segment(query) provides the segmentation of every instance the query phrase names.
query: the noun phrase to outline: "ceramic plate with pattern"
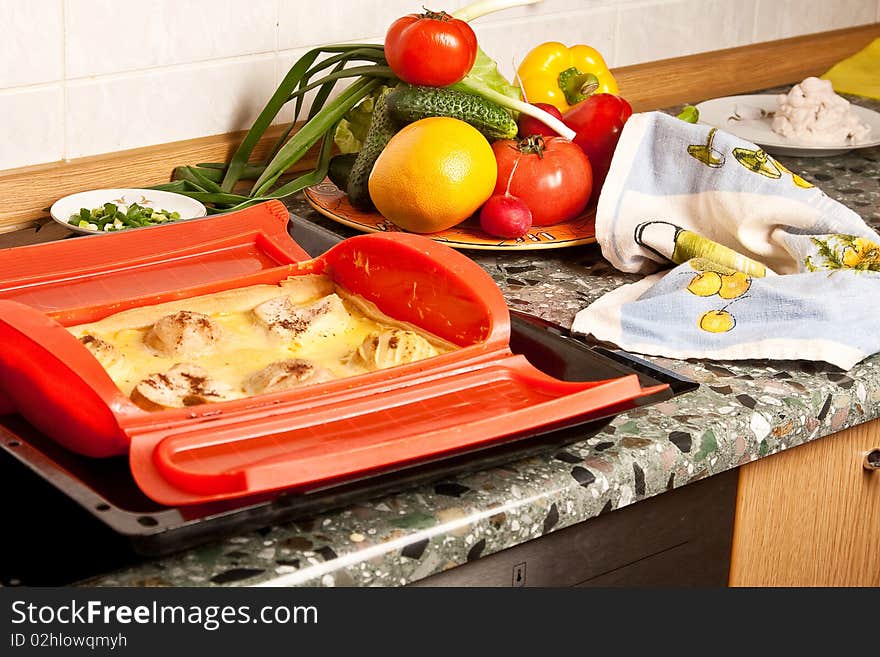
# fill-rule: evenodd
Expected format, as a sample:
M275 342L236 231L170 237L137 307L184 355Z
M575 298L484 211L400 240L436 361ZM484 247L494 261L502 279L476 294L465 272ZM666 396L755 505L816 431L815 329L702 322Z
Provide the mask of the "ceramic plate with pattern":
M534 227L526 236L508 240L491 236L482 231L477 219L473 217L449 229L428 235L433 239L458 249L503 250L529 250L559 248L595 242L595 210L591 210L574 220L547 227ZM345 193L328 180L320 184L305 190L305 196L310 205L321 214L342 224L363 232L401 231L402 230L377 212L365 212L352 207Z

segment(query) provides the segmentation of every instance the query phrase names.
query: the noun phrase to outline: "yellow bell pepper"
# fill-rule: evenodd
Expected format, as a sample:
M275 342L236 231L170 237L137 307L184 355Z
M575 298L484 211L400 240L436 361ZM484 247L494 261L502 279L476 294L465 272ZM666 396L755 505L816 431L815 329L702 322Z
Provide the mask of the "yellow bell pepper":
M605 93L618 94L618 87L603 58L597 50L587 45L577 45L570 47L558 42L548 42L538 46L529 52L519 66L517 76L529 103L547 103L553 105L563 113L573 105L583 100L592 93Z

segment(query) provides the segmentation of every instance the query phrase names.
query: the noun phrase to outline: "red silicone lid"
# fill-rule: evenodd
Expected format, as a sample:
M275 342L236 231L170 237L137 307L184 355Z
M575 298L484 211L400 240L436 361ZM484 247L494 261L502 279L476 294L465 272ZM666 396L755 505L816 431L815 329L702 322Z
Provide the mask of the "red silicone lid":
M231 214L185 221L109 235L89 236L24 247L0 250L0 298L17 301L48 313L65 325L85 323L129 307L201 294L215 286L222 287L234 279L245 285L262 282L261 275L310 257L287 235L288 212L281 202L272 201Z
M158 502L177 505L225 499L284 488L303 489L484 444L523 431L594 413L656 390L641 390L635 376L599 383L567 383L548 377L508 350L509 317L503 296L489 275L464 255L425 237L400 233L362 235L344 241L312 261L286 233L287 211L279 202L268 202L237 213L142 230L0 251L0 413L16 411L63 446L93 457L129 452L130 467L142 491ZM120 392L94 358L64 327L96 320L127 308L216 292L311 273L325 273L342 287L373 302L389 316L413 323L460 346L458 350L411 364L280 393L151 413L141 410Z
M517 432L544 426L575 416L585 415L648 393L641 389L636 375L603 382L567 383L543 375L519 356L512 356L470 371L450 373L440 381L422 382L366 397L356 389L341 403L300 412L296 408L261 422L243 421L216 426L209 425L172 434L159 431L137 437L131 445L130 464L137 483L152 498L164 504L175 505L224 499L284 488L307 489L362 473L392 467L491 442Z

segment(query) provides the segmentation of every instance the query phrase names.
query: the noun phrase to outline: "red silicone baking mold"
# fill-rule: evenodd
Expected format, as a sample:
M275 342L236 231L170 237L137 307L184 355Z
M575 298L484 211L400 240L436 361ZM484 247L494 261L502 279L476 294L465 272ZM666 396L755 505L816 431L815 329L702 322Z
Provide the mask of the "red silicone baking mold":
M496 441L506 436L593 413L666 387L642 389L635 375L599 382L565 382L549 377L509 350L510 323L505 301L495 283L479 266L458 252L425 237L400 233L362 235L345 240L313 260L286 233L287 211L280 202L271 201L237 213L145 229L0 251L0 413L18 412L41 431L69 449L95 458L128 453L134 479L147 495L162 504L181 505L238 497L284 488L299 490ZM415 324L460 346L455 351L407 365L294 390L217 403L153 412L143 411L122 394L92 355L64 327L97 320L121 310L313 273L326 274L342 287L375 303L386 315Z

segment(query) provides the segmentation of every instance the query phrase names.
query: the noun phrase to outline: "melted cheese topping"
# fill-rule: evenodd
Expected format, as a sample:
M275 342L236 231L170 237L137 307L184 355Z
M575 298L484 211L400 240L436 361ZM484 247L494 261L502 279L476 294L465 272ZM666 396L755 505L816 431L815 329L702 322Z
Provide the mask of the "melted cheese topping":
M212 379L230 390L225 399L246 398L249 378L271 364L292 359L304 359L329 374L329 378L342 378L365 373L387 365L369 362L357 355L366 341L372 344L378 335L407 330L420 345L418 349L409 348L394 360L396 365L451 351L456 346L413 326L404 324L382 314L372 304L334 287L330 280L316 275L290 278L276 286L262 285L124 311L90 324L68 327L71 333L86 344L98 340L111 346L116 353L98 359L123 393L130 396L137 385L151 375L165 373L180 363L193 364L203 369ZM149 337L155 323L183 310L205 314L219 327L218 335L210 350L168 354L151 347ZM310 320L303 331L274 332L255 308L273 300L280 300L277 305L291 309L297 322L304 316Z

